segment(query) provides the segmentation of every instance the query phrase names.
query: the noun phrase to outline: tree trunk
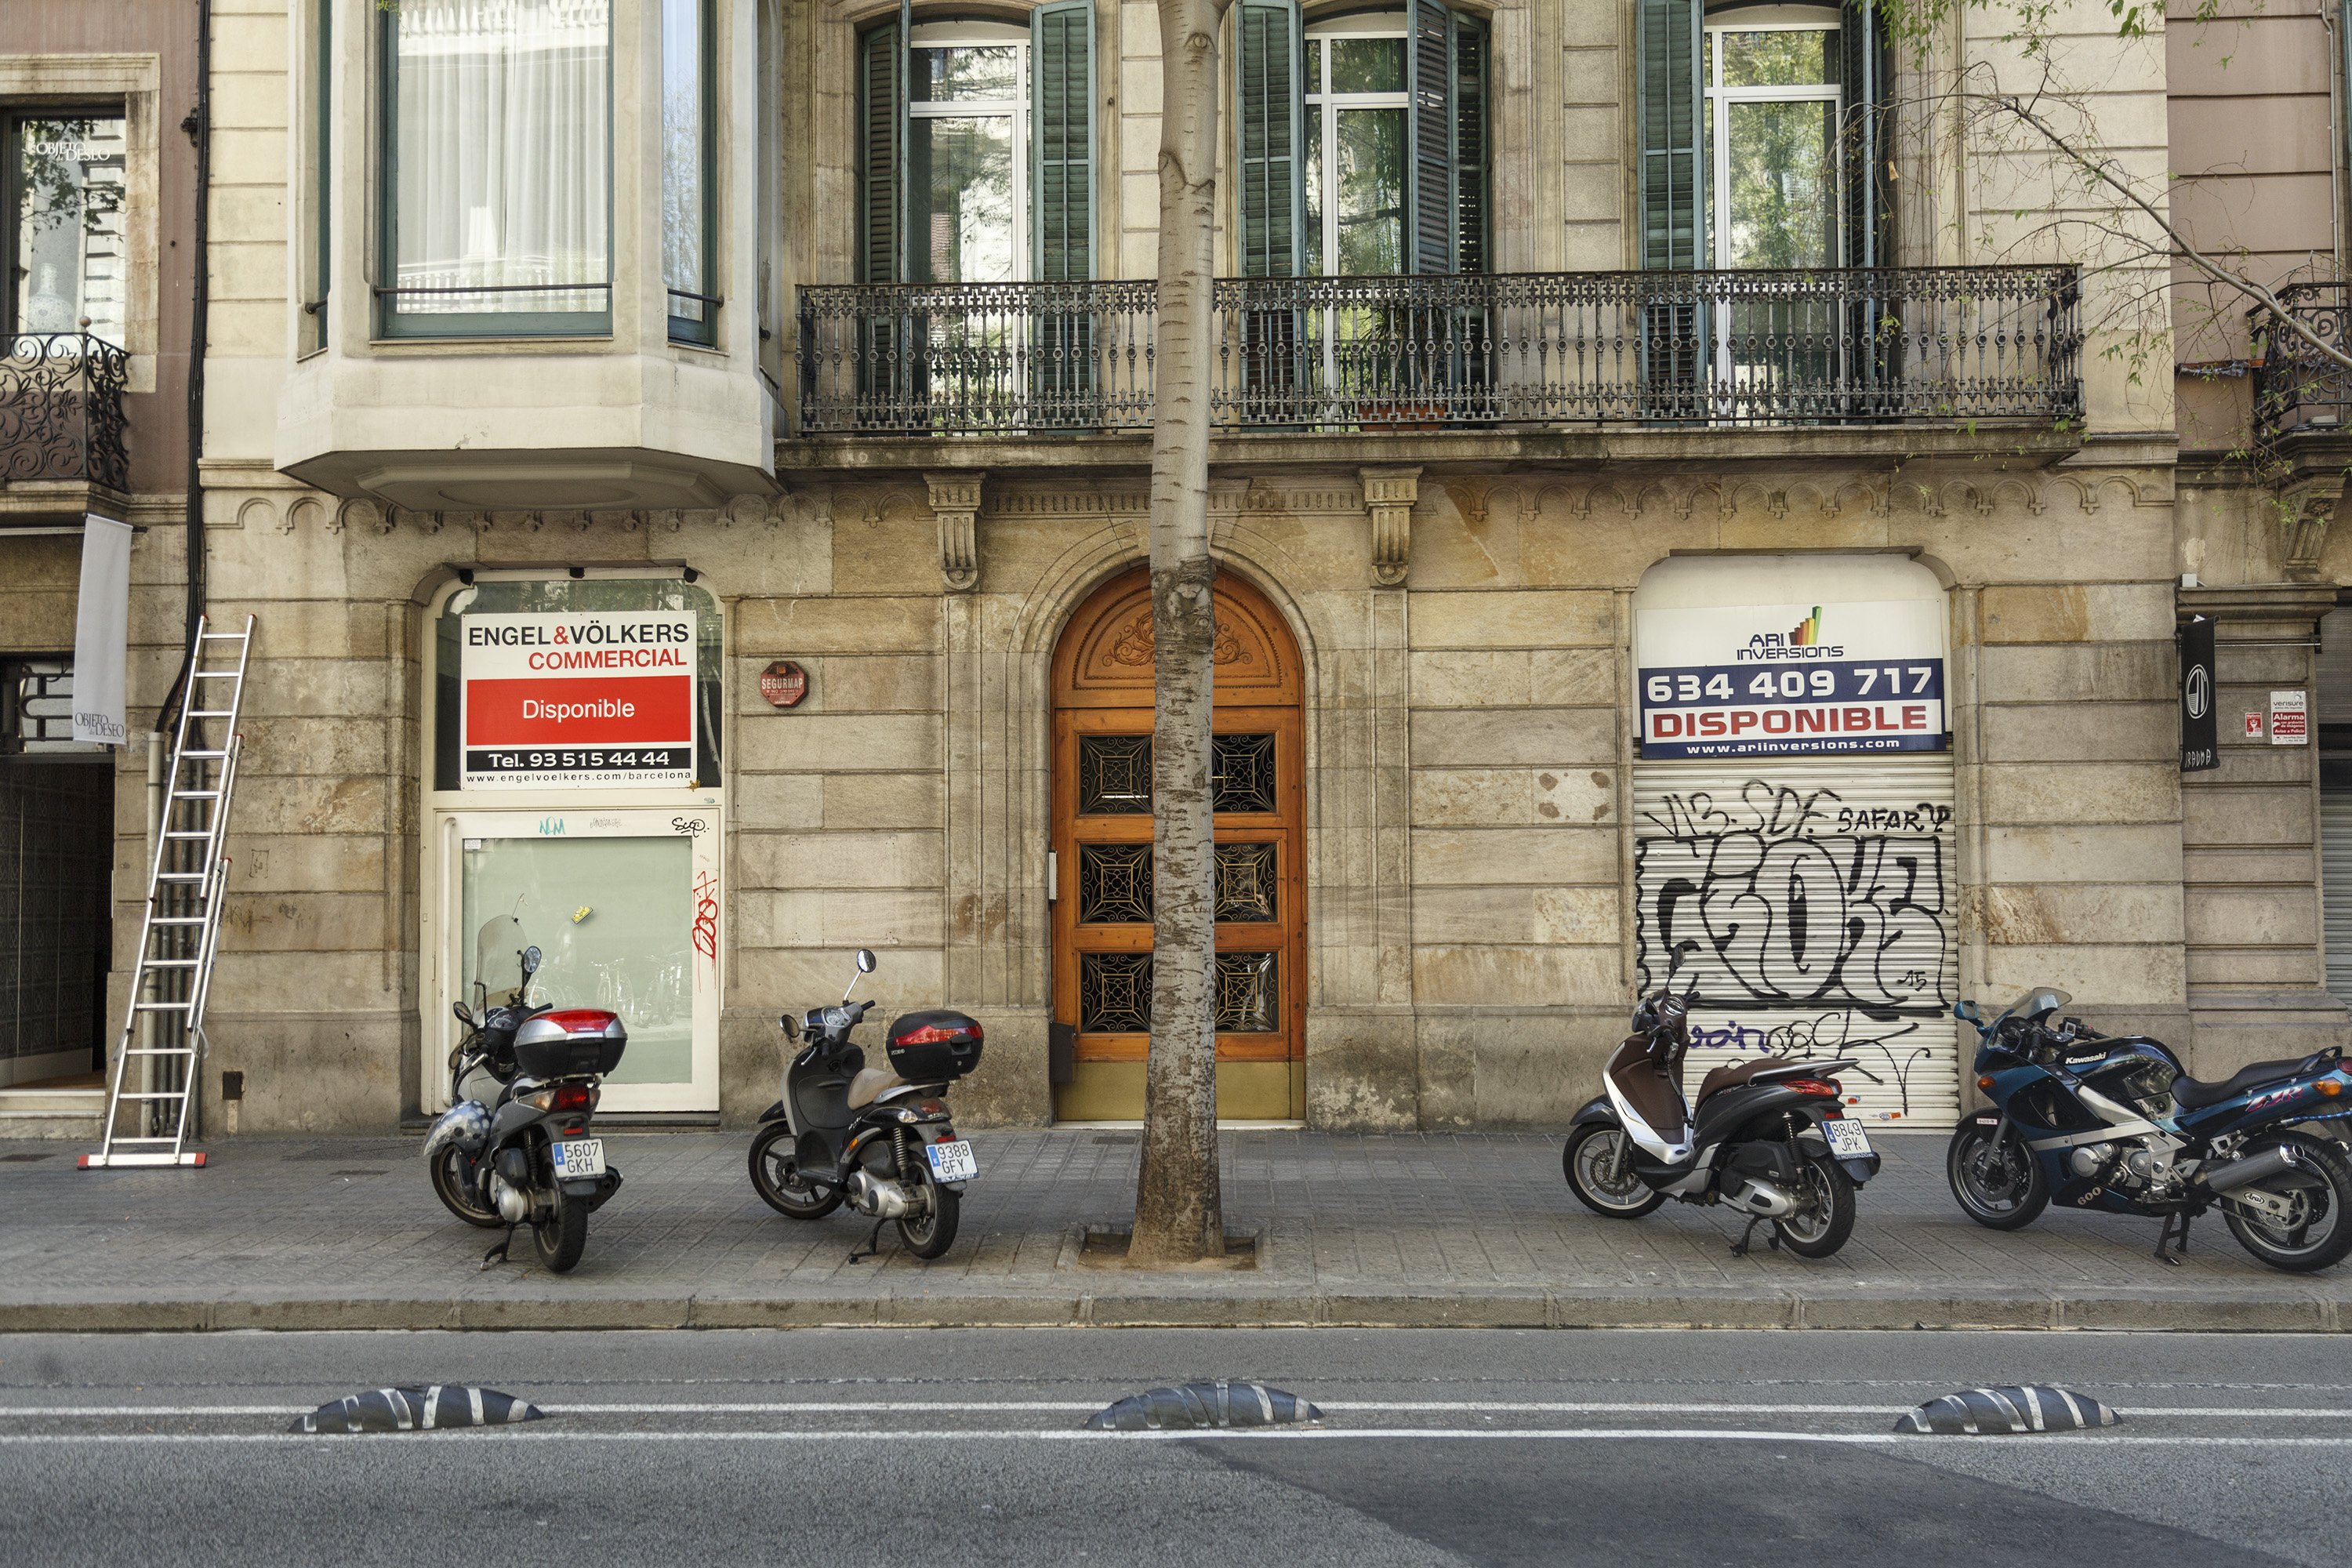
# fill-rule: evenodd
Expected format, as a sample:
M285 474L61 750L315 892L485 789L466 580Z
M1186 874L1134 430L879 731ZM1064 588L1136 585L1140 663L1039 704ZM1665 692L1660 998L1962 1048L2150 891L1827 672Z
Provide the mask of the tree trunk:
M1155 651L1153 921L1154 959L1144 1130L1130 1259L1145 1263L1182 1262L1223 1255L1223 1244L1215 1121L1212 741L1214 563L1208 545L1208 476L1217 136L1218 35L1229 0L1158 0L1163 79L1150 547Z

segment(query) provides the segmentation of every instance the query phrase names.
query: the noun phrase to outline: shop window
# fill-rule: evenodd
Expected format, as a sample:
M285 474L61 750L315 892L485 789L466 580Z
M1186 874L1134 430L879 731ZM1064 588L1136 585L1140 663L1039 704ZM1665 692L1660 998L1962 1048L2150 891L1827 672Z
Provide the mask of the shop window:
M115 108L74 111L50 110L0 112L0 237L9 261L11 285L0 297L0 330L12 338L86 332L120 347L125 342L129 271L124 229L127 148L124 116ZM71 342L47 342L39 353L73 353Z
M456 591L434 623L436 700L433 788L450 793L468 787L466 738L462 735L464 622L470 616L586 614L660 611L689 613L695 617L692 777L677 783L678 788L716 789L721 784L722 667L720 618L716 604L705 590L675 578L593 577L578 579L500 579L480 582Z
M403 0L382 10L385 169L383 247L393 275L379 286L382 330L388 337L609 333L611 318L611 0Z
M705 345L714 344L718 304L710 250L716 229L713 153L714 31L711 0L662 0L662 153L664 266L670 340Z
M71 724L72 661L68 658L0 659L0 754L103 752L104 746L74 742Z

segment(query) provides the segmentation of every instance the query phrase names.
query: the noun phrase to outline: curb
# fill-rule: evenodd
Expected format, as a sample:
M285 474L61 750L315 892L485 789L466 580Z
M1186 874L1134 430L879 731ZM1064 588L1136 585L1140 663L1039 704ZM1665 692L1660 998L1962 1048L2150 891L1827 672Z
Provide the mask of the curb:
M1928 1331L1974 1330L2337 1333L2352 1326L2337 1300L2323 1296L2102 1295L2011 1292L1975 1295L1818 1294L1804 1291L1649 1294L1602 1289L1520 1289L1448 1293L1331 1293L1292 1296L1191 1293L1061 1294L907 1293L642 1297L577 1295L456 1299L235 1298L0 1301L0 1333L529 1330L548 1331L853 1327L1699 1329Z

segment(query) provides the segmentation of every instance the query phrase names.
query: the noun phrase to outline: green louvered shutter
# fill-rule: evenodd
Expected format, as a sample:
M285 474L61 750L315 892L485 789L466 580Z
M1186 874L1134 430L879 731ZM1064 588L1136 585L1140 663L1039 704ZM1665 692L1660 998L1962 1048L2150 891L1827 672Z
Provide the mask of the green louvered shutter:
M1704 39L1699 0L1636 0L1640 151L1638 182L1642 266L1645 268L1689 268L1701 266L1704 243L1700 112Z
M1412 0L1408 30L1409 140L1412 154L1405 268L1415 273L1446 273L1455 270L1456 224L1454 209L1455 103L1450 14L1443 0Z
M903 34L896 23L885 23L863 35L860 79L862 139L859 174L864 208L861 238L861 271L864 281L881 284L905 280L901 233L900 169L905 87Z
M1244 277L1288 277L1298 272L1303 205L1299 153L1303 125L1301 89L1303 47L1300 13L1297 0L1241 0L1237 6L1237 130L1241 270Z
M1094 0L1054 0L1032 12L1034 275L1038 281L1085 280L1094 277Z
M1454 184L1453 200L1455 243L1454 271L1481 275L1489 269L1488 205L1490 148L1487 76L1490 37L1486 24L1458 12L1452 18L1453 34L1454 106Z
M1032 220L1034 279L1046 283L1082 282L1094 278L1094 153L1095 147L1094 0L1053 0L1032 13ZM1090 311L1048 307L1033 321L1030 424L1051 428L1089 428L1100 422L1094 396L1096 326Z

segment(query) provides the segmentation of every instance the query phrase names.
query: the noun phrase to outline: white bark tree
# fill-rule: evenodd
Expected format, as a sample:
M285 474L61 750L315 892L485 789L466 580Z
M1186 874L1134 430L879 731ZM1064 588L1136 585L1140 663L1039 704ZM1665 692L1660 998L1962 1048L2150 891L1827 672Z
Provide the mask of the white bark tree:
M1153 920L1153 973L1144 1131L1129 1260L1150 1266L1222 1256L1224 1247L1216 1138L1212 742L1214 563L1209 546L1208 496L1218 137L1219 33L1231 0L1159 0L1162 90L1153 436L1150 495L1150 572L1155 647Z

